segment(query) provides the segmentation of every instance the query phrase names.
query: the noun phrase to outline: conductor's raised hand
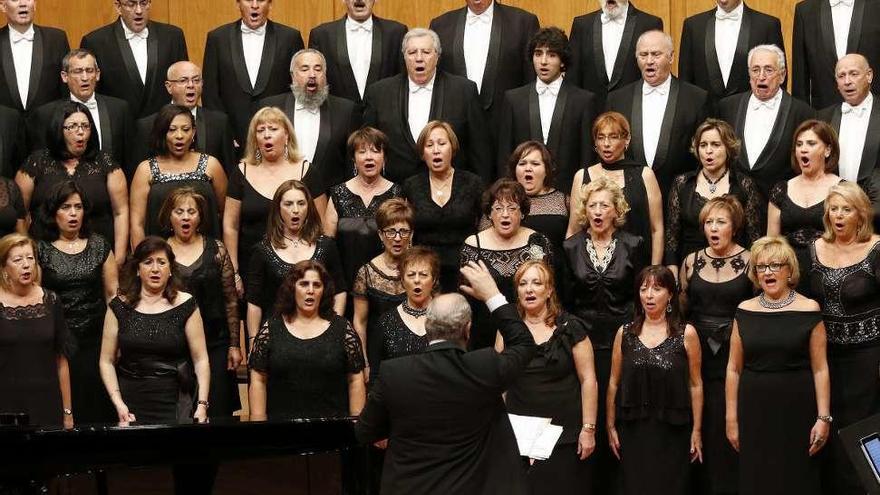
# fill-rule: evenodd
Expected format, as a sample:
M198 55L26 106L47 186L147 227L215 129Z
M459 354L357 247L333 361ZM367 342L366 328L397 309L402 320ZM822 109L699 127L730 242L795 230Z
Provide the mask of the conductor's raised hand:
M464 293L480 301L485 302L500 292L490 272L482 260L478 262L470 261L460 269L462 275L467 283L459 286L460 290Z

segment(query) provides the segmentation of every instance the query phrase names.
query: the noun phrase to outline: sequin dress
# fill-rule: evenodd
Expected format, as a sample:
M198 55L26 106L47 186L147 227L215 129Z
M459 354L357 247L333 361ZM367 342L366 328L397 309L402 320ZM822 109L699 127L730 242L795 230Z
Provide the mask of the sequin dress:
M150 170L150 187L147 200L146 218L144 223L146 235L157 235L165 237L171 234L170 230L163 230L159 217L160 212L165 200L173 190L183 187L191 187L204 196L208 206L201 221L201 229L203 234L216 237L222 234L216 196L212 186L213 180L207 173L209 154L200 154L195 170L182 173L165 173L161 171L156 157L151 157L148 162Z
M371 261L361 266L356 275L352 289L353 296L366 298L368 305L368 316L366 340L367 361L370 366L371 380L378 372L378 362L382 359L381 354L383 347L383 334L386 328L379 321L384 314L395 308L407 298L399 276L387 274L381 270Z
M391 359L418 353L426 349L428 345L428 341L425 335L418 335L409 328L403 320L396 305L387 311L378 319L377 326L382 332L381 356L377 363L371 366L371 372L375 368L374 378L378 378L381 362L387 359Z

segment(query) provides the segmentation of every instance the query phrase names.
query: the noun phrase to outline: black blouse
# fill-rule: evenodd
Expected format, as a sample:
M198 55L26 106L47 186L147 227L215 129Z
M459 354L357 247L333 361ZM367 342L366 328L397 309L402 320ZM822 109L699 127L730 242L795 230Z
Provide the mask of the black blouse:
M646 185L642 176L644 165L625 159L611 164L603 163L603 168L610 171L622 170L624 177L623 194L631 210L626 215L626 220L621 229L642 238L646 252L650 256L652 252L652 237L649 200ZM592 179L587 168L584 168L582 184L585 185L590 183Z
M13 180L4 177L0 177L0 237L4 236L15 231L17 221L25 219L27 214L21 193L17 185Z
M379 360L371 365L371 381L379 375L381 362L385 360L420 353L428 347L428 341L425 335L416 335L406 324L401 317L396 306L383 313L378 320L377 325L382 332L382 347Z

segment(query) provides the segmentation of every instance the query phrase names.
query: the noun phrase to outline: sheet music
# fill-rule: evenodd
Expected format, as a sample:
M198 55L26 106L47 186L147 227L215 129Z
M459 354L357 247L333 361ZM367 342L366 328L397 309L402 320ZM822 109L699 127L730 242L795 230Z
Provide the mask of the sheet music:
M563 430L561 426L551 425L551 418L534 417L508 414L512 426L515 434L520 455L534 459L545 460L549 458Z

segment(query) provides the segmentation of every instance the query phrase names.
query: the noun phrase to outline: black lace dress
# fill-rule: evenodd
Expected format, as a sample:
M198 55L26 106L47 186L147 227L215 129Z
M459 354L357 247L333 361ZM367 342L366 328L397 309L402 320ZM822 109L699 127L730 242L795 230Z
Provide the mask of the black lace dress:
M60 426L63 422L62 405L56 360L59 355L69 355L68 332L60 302L54 292L44 289L43 301L36 305L9 307L0 304L0 411L28 413L30 425Z
M679 266L687 255L708 246L704 233L703 225L699 221L699 213L709 200L695 191L699 171L691 171L675 178L670 190L665 214L664 259L663 264ZM759 189L752 178L731 168L728 172L729 190L727 194L735 197L742 205L744 212L744 223L737 240L740 245L750 246L764 233L766 222L761 216L765 206Z
M396 305L387 311L378 319L377 326L382 332L381 354L375 368L371 367L371 371L375 370L372 377L378 378L381 362L385 360L420 353L428 347L428 341L425 336L414 333L403 320Z
M200 229L203 234L218 237L222 232L217 201L212 185L213 179L207 173L207 167L209 155L200 153L197 165L195 170L183 173L165 173L161 171L156 157L152 157L148 160L150 171L150 189L148 195L145 223L145 235L157 235L165 237L171 234L170 230L162 228L159 216L163 203L170 193L176 189L183 187L191 187L204 196L207 203L207 207L204 216L201 220Z
M309 418L349 416L348 375L361 372L365 366L359 338L348 322L340 316L333 316L326 331L316 337L304 339L294 336L280 316L274 316L263 325L256 338L249 362L250 369L267 374L267 401L266 410L268 418L287 417Z
M43 241L39 243L38 257L42 270L42 285L56 293L62 305L73 349L68 357L71 383L72 405L77 423L93 423L113 421L116 415L100 376L98 365L106 306L104 290L103 265L112 253L112 247L100 234L92 234L82 252L75 254L68 254L56 248L52 243Z
M197 302L203 322L211 375L209 397L209 415L213 417L229 416L241 407L235 372L227 369L227 360L229 347L239 347L239 322L237 304L237 295L234 284L234 271L226 247L219 241L204 235L202 254L189 266L176 263L177 272L186 292L191 293Z
M481 260L486 264L501 293L506 297L509 302L514 302L518 299L513 283L513 278L518 268L525 262L531 260L543 260L550 266L554 266L554 257L552 247L549 240L541 233L533 232L529 237L525 245L513 249L495 250L482 247L479 233L476 237L476 247L465 244L461 245L460 262L460 267L470 262L477 262ZM468 298L471 304L472 314L472 327L469 343L470 349L477 349L494 346L497 328L493 325L492 318L485 304Z
M27 211L24 206L21 193L16 183L12 180L4 177L0 177L0 237L4 236L15 231L17 221L25 219L27 215Z
M399 276L386 274L371 261L360 267L355 277L352 292L354 297L362 297L366 299L368 304L368 315L366 341L367 361L370 366L371 377L376 375L381 352L384 327L379 321L384 314L394 308L407 298Z
M59 183L72 180L81 188L91 207L88 220L93 231L101 235L111 243L115 242L112 203L107 187L107 175L121 167L115 163L110 155L99 151L94 161L82 161L77 165L73 174L69 174L63 163L52 158L46 149L33 152L22 166L20 170L34 180L34 188L29 207L31 215L35 219L40 206L48 200L53 189Z
M444 206L439 206L432 198L429 177L427 172L408 178L403 184L404 195L412 205L415 211L414 244L426 246L436 251L440 258L441 266L439 278L441 292L454 292L458 290L459 274L459 251L465 239L475 232L481 210L480 203L484 185L478 176L470 172L457 169L453 175L450 192L450 198Z
M539 346L539 352L530 362L524 371L508 389L506 395L507 411L513 414L552 418L552 424L564 427L563 432L550 458L545 461L537 461L528 471L529 486L532 494L555 494L587 495L591 493L590 461L579 461L577 455L577 443L582 424L581 385L574 362L573 347L588 337L586 323L568 313L561 313L556 319L556 327L550 339Z
M121 395L130 412L134 414L138 423L170 424L189 421L193 417L197 385L185 331L186 322L198 307L194 297L172 308L159 313L142 313L116 296L110 303L110 307L118 321L118 342L119 356L116 366Z
M382 244L377 235L377 226L375 220L375 214L381 204L386 200L402 196L402 188L396 184L392 184L388 190L373 197L369 205L365 205L361 197L352 192L345 184L341 183L329 189L329 194L338 215L338 221L335 239L340 253L347 253L342 259L343 269L347 286L351 287L358 269L373 258L382 252Z
M815 255L815 244L811 245L810 252L813 262L810 274L811 292L821 305L828 338L828 360L831 383L831 405L835 431L880 412L880 376L877 372L880 367L880 243L876 243L864 259L852 265L840 268L833 268L823 265ZM833 438L827 445L831 450L833 465L832 481L835 494L847 495L864 492L842 443Z
M692 428L692 416L689 385L689 367L682 328L653 348L645 346L630 324L624 326L621 344L622 368L616 400L616 422L621 448L621 495L683 495L688 493L690 466L690 440Z

